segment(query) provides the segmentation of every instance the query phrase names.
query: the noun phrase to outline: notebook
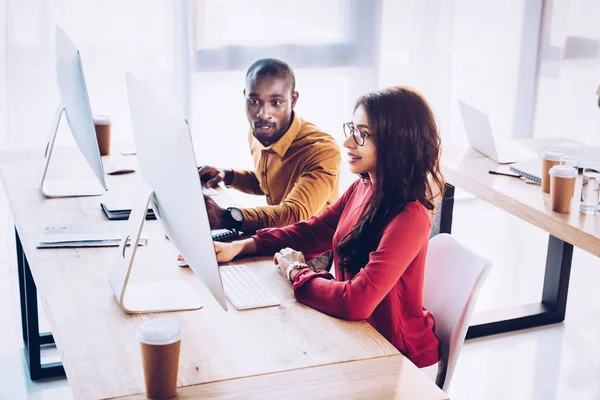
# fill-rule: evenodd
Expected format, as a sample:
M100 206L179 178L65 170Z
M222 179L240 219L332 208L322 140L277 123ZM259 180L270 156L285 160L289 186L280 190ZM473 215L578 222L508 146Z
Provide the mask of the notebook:
M121 204L113 203L100 203L102 210L107 218L111 221L115 221L128 220L129 216L131 212L131 208L129 208ZM156 220L156 217L152 208L149 208L146 216L146 220Z
M107 203L100 203L101 208L108 220L113 221L117 221L128 220L131 210L130 205L116 202L109 202ZM215 189L209 188L203 188L203 193L209 196L213 196L219 193ZM156 220L156 216L150 206L146 215L146 220Z
M44 227L38 239L37 248L85 247L94 247L119 246L122 239L126 234L128 226L126 222L121 223L107 222L86 222L84 223L51 225ZM139 245L145 245L148 239L143 235L138 242Z
M111 204L100 203L102 210L107 218L111 221L123 221L128 220L132 208L128 208L122 205L118 205L117 203L109 203ZM212 234L213 240L222 242L229 241L239 238L243 233L237 230L221 229L212 230ZM156 216L150 207L146 216L146 220L156 220Z
M541 185L541 161L537 158L526 161L517 163L509 165L510 170L524 177L528 180Z
M216 230L212 230L212 236L214 241L224 242L226 241L230 241L239 238L242 234L243 233L235 229L231 230L227 229L218 229Z

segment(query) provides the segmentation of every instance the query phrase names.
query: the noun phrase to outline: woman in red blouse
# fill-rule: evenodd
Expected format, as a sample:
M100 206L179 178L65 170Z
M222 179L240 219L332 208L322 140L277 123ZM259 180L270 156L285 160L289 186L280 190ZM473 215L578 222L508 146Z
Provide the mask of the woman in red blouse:
M335 204L331 205L320 215L284 228L259 230L253 238L230 243L215 243L218 261L226 262L241 254L274 254L275 262L293 285L296 300L329 315L349 320L366 320L419 368L431 366L438 362L438 340L433 332L434 318L422 305L424 267L436 195L442 192L444 181L439 169L440 139L432 111L420 93L405 87L394 87L361 96L355 105L352 122L344 123L345 143L350 171L360 176ZM305 262L334 248L335 276L326 271L312 271Z

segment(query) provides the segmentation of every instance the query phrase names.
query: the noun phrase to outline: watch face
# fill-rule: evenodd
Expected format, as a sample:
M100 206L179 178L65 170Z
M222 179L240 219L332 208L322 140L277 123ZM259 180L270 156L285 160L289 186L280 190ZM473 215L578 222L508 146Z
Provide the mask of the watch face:
M242 222L243 220L243 215L241 211L237 208L230 208L230 212L231 216L234 220L238 222Z

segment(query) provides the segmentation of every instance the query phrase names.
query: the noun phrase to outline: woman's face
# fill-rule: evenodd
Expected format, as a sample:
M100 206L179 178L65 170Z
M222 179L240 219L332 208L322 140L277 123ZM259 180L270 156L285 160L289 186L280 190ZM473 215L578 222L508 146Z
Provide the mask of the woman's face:
M345 128L348 136L343 144L347 151L349 167L351 172L355 174L369 174L372 181L375 175L377 157L376 156L376 148L372 136L372 132L369 127L369 120L364 108L361 106L356 109L352 121ZM354 131L354 135L350 134Z

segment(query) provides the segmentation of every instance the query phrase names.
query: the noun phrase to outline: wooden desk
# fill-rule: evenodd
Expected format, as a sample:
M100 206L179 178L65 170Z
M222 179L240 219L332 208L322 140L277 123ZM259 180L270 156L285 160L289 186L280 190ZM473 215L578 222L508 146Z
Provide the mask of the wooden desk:
M395 399L399 400L410 399L434 400L448 398L437 386L431 385L429 379L402 355L315 367L245 378L210 383L182 388L178 392L178 398L187 399L209 399L220 398L246 400L282 399L291 400L296 399L300 400L325 398L326 399ZM143 395L130 397L136 399L144 399Z
M108 192L103 197L43 199L38 190L42 157L40 151L0 154L0 170L15 222L24 338L32 379L61 374L63 366L75 398L99 398L125 396L144 392L141 356L136 336L136 328L151 315L126 315L119 308L108 283L108 273L118 252L117 248L35 249L41 228L49 224L105 220L99 205L101 201L119 199L134 200L139 174L107 177ZM350 322L329 317L294 301L291 287L274 266L270 258L256 258L244 260L273 292L284 299L281 306L240 312L232 308L226 313L212 297L197 276L188 268L179 268L174 260L178 252L165 237L159 221L147 221L145 231L149 239L148 245L138 250L132 277L133 282L163 279L185 279L191 283L205 305L201 310L171 313L167 315L179 321L184 331L178 385L186 386L244 378L326 365L391 356L401 357L399 364L403 373L420 374L416 367L399 355L397 350L366 322ZM62 357L62 366L55 365L45 369L40 363L40 344L56 342ZM71 151L58 151L55 155L56 173L82 172ZM37 321L37 293L42 301L52 334L40 336ZM430 382L412 388L418 392L430 393L438 388ZM398 378L399 367L384 379ZM105 164L118 162L119 156L112 156ZM346 387L345 378L338 377L341 387ZM259 385L261 377L247 382ZM135 162L135 157L128 157L127 162Z
M578 201L581 188L581 175L577 179L575 194L571 212L566 214L551 211L549 195L542 192L539 185L526 184L523 180L502 176L490 175L488 171L497 169L499 165L472 149L445 149L442 160L442 171L448 182L550 233L542 298L542 302L475 314L466 338L483 336L560 322L564 321L573 245L600 257L600 217L580 214ZM516 142L537 153L545 147L572 141L560 138L550 139L529 139Z

